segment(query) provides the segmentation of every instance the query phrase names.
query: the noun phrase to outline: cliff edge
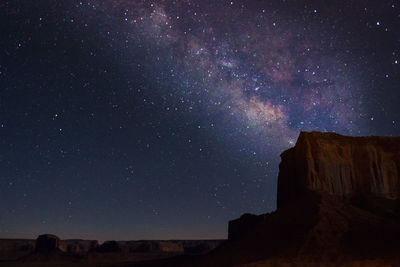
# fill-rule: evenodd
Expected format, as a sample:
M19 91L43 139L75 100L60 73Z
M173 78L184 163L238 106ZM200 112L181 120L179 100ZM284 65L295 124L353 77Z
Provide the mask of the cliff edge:
M277 203L278 209L283 205L292 201L300 194L305 191L313 191L326 193L344 198L363 197L380 197L394 200L399 198L400 192L400 137L352 137L344 136L334 133L308 132L301 132L295 146L281 154L281 162L279 170Z

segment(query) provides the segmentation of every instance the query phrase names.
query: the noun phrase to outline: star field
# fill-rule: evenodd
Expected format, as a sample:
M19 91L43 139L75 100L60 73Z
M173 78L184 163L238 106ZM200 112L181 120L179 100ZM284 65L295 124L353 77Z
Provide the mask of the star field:
M36 237L39 233L52 232L63 238L124 239L168 239L227 238L227 221L246 213L266 213L275 209L279 153L294 145L300 130L333 131L348 135L400 135L400 31L400 4L395 1L257 1L140 1L136 0L84 1L19 1L0 2L1 27L0 56L0 237Z

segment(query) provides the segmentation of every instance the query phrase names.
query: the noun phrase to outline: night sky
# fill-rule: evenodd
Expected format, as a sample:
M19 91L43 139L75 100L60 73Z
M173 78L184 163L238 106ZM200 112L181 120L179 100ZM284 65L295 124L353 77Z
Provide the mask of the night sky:
M396 1L156 1L121 0L62 1L2 0L0 7L0 237L35 238L38 234L52 233L64 238L117 239L191 239L226 238L228 221L246 212L259 214L273 211L276 206L277 175L281 152L294 145L300 130L333 131L348 135L400 135L400 2Z

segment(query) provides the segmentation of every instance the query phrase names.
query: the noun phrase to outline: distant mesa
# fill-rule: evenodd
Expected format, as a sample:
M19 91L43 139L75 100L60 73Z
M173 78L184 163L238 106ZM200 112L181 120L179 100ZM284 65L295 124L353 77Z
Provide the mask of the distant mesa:
M66 240L61 240L60 242L59 249L64 252L71 254L82 255L86 253L91 251L95 251L99 246L99 242L96 240L92 240L72 239L68 239Z
M36 240L28 239L0 239L0 266L24 266L32 263L35 266L53 266L65 265L76 263L82 264L78 266L103 266L104 262L112 263L129 262L127 261L136 262L144 260L151 260L162 259L179 255L186 256L197 256L207 253L221 244L224 240L143 240L121 241L106 241L101 244L96 240L68 239L62 240L55 235L49 234L44 234L39 236Z
M105 242L97 248L97 251L101 253L121 252L121 248L117 241L107 241Z
M40 235L36 240L35 248L35 252L40 253L47 253L60 251L59 247L60 245L60 240L57 236L49 234L42 234L44 235Z

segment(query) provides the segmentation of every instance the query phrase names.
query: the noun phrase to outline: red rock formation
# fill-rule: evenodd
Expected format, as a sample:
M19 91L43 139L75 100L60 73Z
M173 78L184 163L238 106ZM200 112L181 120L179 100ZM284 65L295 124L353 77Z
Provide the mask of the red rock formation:
M301 132L295 147L282 153L278 183L278 208L297 197L299 193L308 190L322 192L347 198L351 197L362 196L380 197L388 199L398 199L400 194L400 137L348 137L333 133L307 132Z
M229 222L229 242L208 257L209 263L224 258L229 258L227 265L279 257L288 258L304 256L317 258L317 261L340 261L374 259L381 258L399 263L398 251L400 251L400 180L400 137L346 137L334 133L302 132L299 137L296 146L282 153L278 182L277 211L257 216L247 215Z

